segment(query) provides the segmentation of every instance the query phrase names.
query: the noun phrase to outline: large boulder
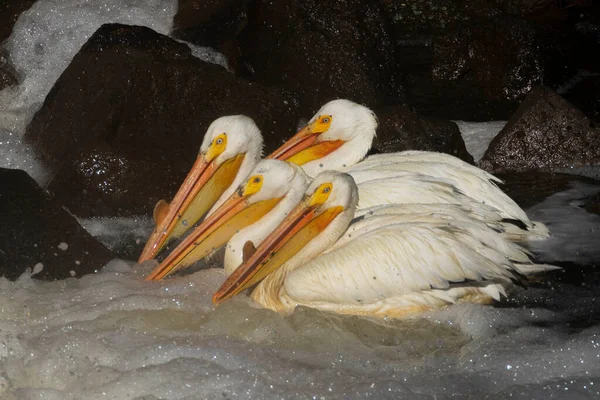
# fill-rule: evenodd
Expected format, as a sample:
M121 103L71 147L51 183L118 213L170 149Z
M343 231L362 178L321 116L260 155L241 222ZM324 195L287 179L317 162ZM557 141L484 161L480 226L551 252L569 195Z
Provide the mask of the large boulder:
M0 222L0 275L10 279L15 279L29 269L36 278L51 280L83 275L99 269L114 257L112 253L83 229L74 217L63 208L60 203L45 193L25 171L0 168L0 206L3 212Z
M522 20L511 17L502 17L465 22L419 40L407 40L399 44L398 53L402 61L399 67L403 73L409 103L422 113L451 119L478 120L506 119L513 113L532 87L542 82L555 83L564 81L566 71L572 71L565 68L568 57L560 51L564 46L559 41Z
M423 118L405 106L399 105L375 110L379 123L376 137L372 146L378 153L395 152L407 150L421 150L441 152L451 154L473 164L473 158L468 152L457 125L453 122L437 118Z
M395 47L388 28L388 23L378 2L367 0L309 0L305 1L283 0L279 1L257 1L249 11L249 24L239 37L243 54L255 79L262 84L284 87L298 94L301 100L301 113L305 115L330 100L337 98L345 98L377 108L386 105L395 104L404 100L396 69Z
M41 159L54 176L48 187L77 217L149 214L160 198L168 199L173 195L193 163L207 127L215 119L223 115L246 114L254 119L265 137L266 151L274 149L283 139L292 135L298 119L297 101L293 96L278 89L262 87L235 77L222 67L204 62L192 56L188 47L147 28L110 24L101 27L82 48L58 80L28 127L26 137L34 146Z
M540 86L532 91L499 134L494 138L480 163L481 167L491 171L522 171L536 169L550 170L560 168L568 168L600 164L600 130L579 110L550 89Z

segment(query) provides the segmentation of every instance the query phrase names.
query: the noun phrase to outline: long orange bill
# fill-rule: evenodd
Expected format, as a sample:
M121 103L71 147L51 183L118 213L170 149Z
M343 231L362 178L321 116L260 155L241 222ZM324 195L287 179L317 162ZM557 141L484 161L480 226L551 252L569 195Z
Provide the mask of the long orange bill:
M155 209L154 214L156 226L149 238L139 258L139 263L155 258L162 248L172 239L179 237L194 225L215 203L233 181L244 158L245 154L238 154L237 156L224 162L221 166L216 166L215 161L207 162L203 155L199 156L170 204L160 200Z
M319 159L331 153L346 142L342 140L322 141L318 141L319 134L313 132L313 124L309 124L299 131L291 138L266 158L273 158L289 162L300 166L312 161Z
M297 253L320 233L324 230L339 213L343 211L342 207L335 207L322 211L316 206L309 206L305 199L294 209L278 227L264 240L250 257L228 277L213 297L213 302L217 304L237 294L259 282L282 265Z
M249 204L247 199L241 196L239 189L213 213L209 216L172 251L168 256L146 279L150 281L159 280L205 257L221 247L238 231L254 223L272 209L282 198L276 198Z
M276 150L265 158L270 159L288 160L288 158L309 147L316 143L318 135L312 132L312 126L309 124L300 130L291 138L282 145Z

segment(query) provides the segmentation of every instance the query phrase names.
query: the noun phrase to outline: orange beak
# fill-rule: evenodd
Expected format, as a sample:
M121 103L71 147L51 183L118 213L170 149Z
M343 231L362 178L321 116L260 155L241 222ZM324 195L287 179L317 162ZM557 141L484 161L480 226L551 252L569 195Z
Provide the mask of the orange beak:
M282 145L276 150L265 158L271 158L285 161L292 156L313 145L316 143L318 134L312 132L312 125L308 124Z
M205 257L222 246L238 231L260 219L276 205L282 198L276 198L249 204L247 198L243 197L238 190L212 214L208 217L170 253L166 259L145 279L149 281L159 280Z
M244 158L245 154L238 154L237 156L226 161L219 166L213 161L207 162L203 154L199 156L183 183L170 204L160 200L155 209L155 218L156 226L149 238L139 258L138 263L154 258L169 241L182 235L198 221L215 203L233 181Z
M268 275L273 272L296 254L327 227L331 221L344 209L339 206L324 210L319 210L319 205L309 205L306 199L301 202L269 236L264 240L250 257L239 267L233 272L213 296L213 302L217 304L258 283Z
M324 141L319 142L319 136L321 132L315 132L315 124L314 122L307 125L299 131L291 138L267 157L286 161L300 166L312 161L319 159L331 153L346 142L342 140Z

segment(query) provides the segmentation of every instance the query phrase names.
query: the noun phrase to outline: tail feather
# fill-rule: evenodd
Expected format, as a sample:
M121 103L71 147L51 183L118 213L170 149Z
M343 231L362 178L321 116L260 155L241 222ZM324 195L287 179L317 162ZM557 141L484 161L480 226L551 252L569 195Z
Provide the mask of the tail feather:
M533 263L531 264L527 264L515 263L514 265L518 272L523 275L529 275L541 273L546 272L561 270L563 268L548 264L537 264Z

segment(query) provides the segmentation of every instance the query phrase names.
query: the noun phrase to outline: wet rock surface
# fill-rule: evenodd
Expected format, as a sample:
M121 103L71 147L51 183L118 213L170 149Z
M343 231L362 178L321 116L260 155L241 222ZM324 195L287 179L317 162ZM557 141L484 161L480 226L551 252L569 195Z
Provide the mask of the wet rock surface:
M346 98L375 108L388 104L394 104L403 100L403 93L396 69L395 46L388 30L388 23L379 4L368 0L332 0L325 3L317 0L301 1L286 0L274 2L258 1L249 9L249 24L240 37L242 52L252 72L251 78L266 85L283 87L300 95L300 110L303 115L309 114L327 101L337 98Z
M210 46L226 56L230 68L234 71L241 73L247 72L242 60L237 37L246 26L248 22L248 0L216 0L212 1L192 0L180 0L177 13L174 18L172 36L200 46Z
M569 72L565 55L560 51L564 48L552 37L541 33L527 22L507 16L461 24L426 38L422 41L401 41L398 50L401 59L399 68L403 71L409 103L422 113L455 119L478 120L506 119L513 113L532 87L542 82L549 84L562 82L566 78L565 71Z
M172 33L175 37L200 45L217 47L221 44L229 40L234 39L247 24L247 12L248 0L216 0L212 1L190 0L180 0L177 13L174 18L174 27Z
M82 48L57 82L27 129L26 139L33 143L42 160L55 175L47 189L55 195L76 215L81 217L109 215L125 216L151 213L155 203L162 198L171 198L195 159L206 129L213 120L223 115L244 114L253 118L262 131L268 151L273 149L285 138L292 135L297 121L297 103L295 97L279 89L262 87L237 78L219 66L204 62L192 56L188 47L147 28L110 24L100 28Z
M0 221L0 275L10 279L16 279L29 268L36 278L47 280L59 279L91 273L104 265L115 256L81 227L75 218L56 201L41 189L34 180L23 171L0 168L0 202L3 212Z
M492 141L480 164L483 168L493 171L509 170L514 171L521 171L539 169L571 168L600 163L600 130L582 112L548 88L539 86L532 91L503 129Z
M377 134L372 147L379 153L396 152L407 150L422 150L449 153L473 164L473 158L468 152L457 125L453 122L436 118L424 118L402 105L375 110L379 123Z
M450 28L471 23L477 20L507 16L523 19L537 26L552 27L557 27L568 18L568 10L560 9L552 2L542 2L535 0L479 0L466 2L451 0L415 0L411 2L402 2L387 0L381 2L390 20L395 37L399 39L406 37L407 33L430 33L440 32Z

